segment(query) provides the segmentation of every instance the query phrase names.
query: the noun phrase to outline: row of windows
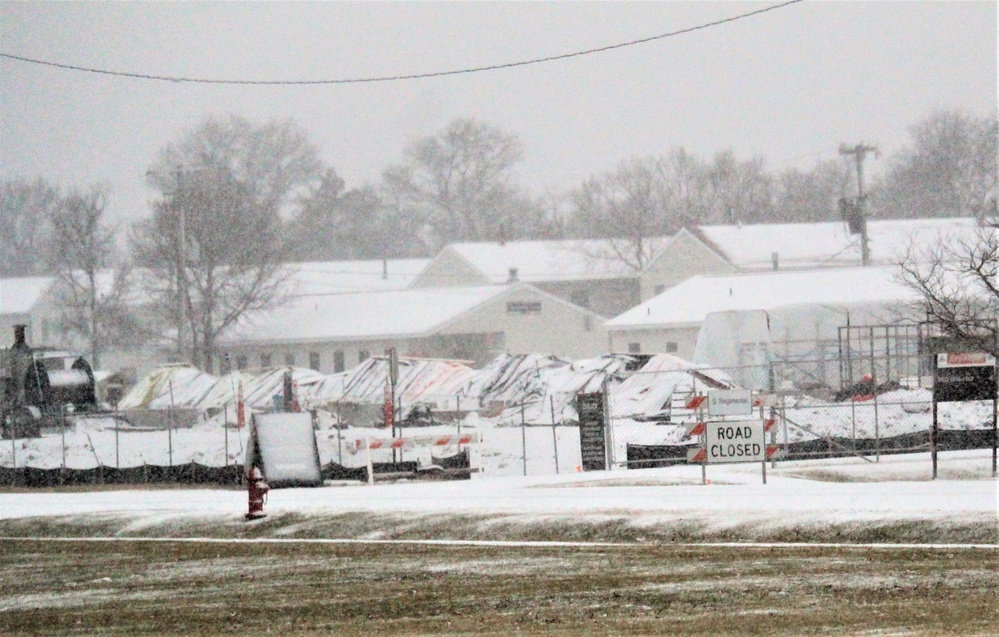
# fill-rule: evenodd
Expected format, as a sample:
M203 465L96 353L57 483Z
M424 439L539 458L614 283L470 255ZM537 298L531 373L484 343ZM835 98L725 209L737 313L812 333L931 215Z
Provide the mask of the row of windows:
M346 370L346 359L344 351L336 349L333 353L333 370L335 374ZM320 370L322 359L320 352L308 352L308 368L316 370ZM271 353L260 353L259 358L259 366L265 368L273 366L275 361ZM235 357L235 368L240 370L249 368L249 359L247 355L241 353ZM295 366L297 362L296 355L290 352L284 354L283 364L289 366ZM370 351L361 349L358 353L358 364L370 358Z
M665 342L664 353L676 353L678 350L678 346L676 342ZM641 344L636 342L628 343L628 353L635 354L641 353Z

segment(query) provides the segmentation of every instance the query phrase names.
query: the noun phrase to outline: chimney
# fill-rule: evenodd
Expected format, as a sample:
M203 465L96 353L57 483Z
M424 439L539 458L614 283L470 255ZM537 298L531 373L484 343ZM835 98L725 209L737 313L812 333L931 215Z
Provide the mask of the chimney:
M771 256L772 262L772 269L775 271L779 270L779 252L772 252Z
M508 283L513 283L518 282L518 268L512 266L509 270L509 274Z
M26 325L14 325L14 339L13 348L22 349L27 349L26 336L25 337Z

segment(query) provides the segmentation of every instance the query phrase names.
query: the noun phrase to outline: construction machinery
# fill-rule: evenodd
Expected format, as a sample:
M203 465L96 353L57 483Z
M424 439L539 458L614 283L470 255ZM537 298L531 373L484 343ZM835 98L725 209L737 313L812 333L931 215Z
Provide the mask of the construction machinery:
M14 342L11 347L0 349L0 420L3 438L38 437L43 426L62 426L68 414L92 412L98 409L95 378L92 369L83 357L69 352L42 348L32 348L26 342L24 325L15 325L14 330Z

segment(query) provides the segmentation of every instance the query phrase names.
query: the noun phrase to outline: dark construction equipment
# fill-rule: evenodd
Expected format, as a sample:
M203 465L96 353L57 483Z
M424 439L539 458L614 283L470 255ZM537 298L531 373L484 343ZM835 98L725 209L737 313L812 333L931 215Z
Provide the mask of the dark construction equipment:
M60 424L68 408L74 413L95 411L98 407L96 397L96 385L91 366L80 356L69 352L31 348L25 341L25 325L15 325L14 330L14 344L9 348L0 349L0 420L3 438L39 436L42 426Z

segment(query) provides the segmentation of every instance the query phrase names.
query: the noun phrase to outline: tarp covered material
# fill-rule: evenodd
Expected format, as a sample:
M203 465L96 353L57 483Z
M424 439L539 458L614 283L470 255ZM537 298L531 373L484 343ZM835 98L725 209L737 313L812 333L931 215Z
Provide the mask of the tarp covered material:
M799 363L811 381L831 386L839 386L838 345L840 328L849 326L912 323L906 318L911 312L907 305L875 302L859 302L838 304L808 303L791 304L756 310L714 312L706 317L699 332L693 358L698 363L730 370L738 384L749 389L772 390L771 382L800 379L770 379L771 362L778 360Z
M420 405L439 410L454 410L456 406L456 397L465 394L465 388L476 378L477 372L464 362L451 360L400 358L398 368L398 377L395 389L396 401L402 408L402 413L396 416L404 420L413 407ZM384 405L389 378L389 362L387 357L378 356L369 358L353 369L345 373L324 377L305 393L304 399L306 407L333 410L336 406L345 404ZM462 405L462 409L472 409L478 406L470 401Z
M290 372L297 399L301 402L311 386L323 380L324 375L314 370L298 367L284 366L265 370L255 375L248 381L244 383L243 390L244 404L256 410L264 411L274 409L274 396L283 396L285 375Z
M612 417L640 420L664 420L679 409L683 409L688 397L713 389L730 389L736 386L734 380L723 371L690 362L669 354L660 354L651 358L642 368L625 379L613 392L610 407Z
M311 369L295 367L278 367L254 373L238 371L219 377L208 374L186 365L167 365L155 369L138 381L119 403L118 408L123 410L138 409L164 409L172 407L208 410L235 404L241 382L244 405L256 411L267 411L273 409L274 395L283 395L284 374L290 371L298 397L308 394L310 386L324 380L325 376Z
M252 419L245 465L248 472L252 466L258 466L262 471L265 479L272 488L296 486L320 486L322 482L321 465L311 415L307 413L275 413L271 414L255 414Z
M173 364L155 368L132 387L118 403L118 409L124 410L135 409L166 409L175 407L188 408L198 408L202 398L215 383L218 378L185 364Z
M489 411L525 402L524 396L541 396L545 390L542 378L547 376L553 371L570 365L571 361L565 358L540 354L502 354L478 372L473 380L465 389L465 395L471 400L477 400L480 407Z
M575 405L577 394L601 392L606 382L617 385L628 367L636 361L633 357L625 355L607 355L599 357L580 360L561 366L548 368L538 374L537 379L539 391L526 391L512 396L513 404L503 413L503 420L519 425L521 417L519 404L523 403L523 420L529 424L551 424L554 418L556 422L573 421L579 420Z
M198 406L203 409L219 408L227 404L235 404L241 383L243 386L244 397L248 386L254 381L255 376L246 372L237 370L218 378L201 399Z

